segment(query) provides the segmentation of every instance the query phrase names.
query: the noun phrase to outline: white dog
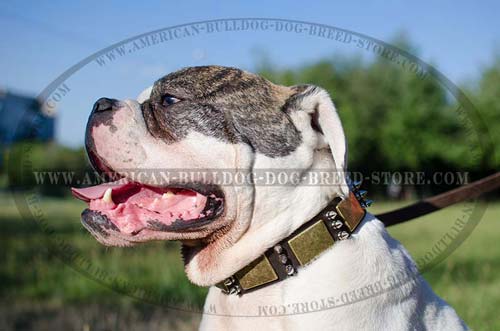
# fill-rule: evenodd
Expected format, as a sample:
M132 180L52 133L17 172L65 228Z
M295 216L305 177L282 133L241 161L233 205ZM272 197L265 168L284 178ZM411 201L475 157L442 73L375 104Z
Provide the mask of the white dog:
M276 85L258 76L233 68L209 66L188 68L167 75L141 94L138 100L99 99L95 104L87 126L86 145L89 157L96 169L121 177L119 181L74 191L74 195L90 203L81 218L84 225L102 244L124 246L152 240L178 240L182 242L186 274L193 283L210 288L201 325L202 330L465 330L465 325L450 306L436 295L418 273L414 262L400 243L389 236L381 222L363 209L364 203L345 177L347 151L344 133L333 103L325 90L311 85L288 87ZM236 170L255 180L260 173L294 170L298 180L286 185L260 185L253 180L240 185L221 185L215 176L194 175L188 179L175 176L158 176L159 170ZM337 168L334 185L309 185L306 178Z

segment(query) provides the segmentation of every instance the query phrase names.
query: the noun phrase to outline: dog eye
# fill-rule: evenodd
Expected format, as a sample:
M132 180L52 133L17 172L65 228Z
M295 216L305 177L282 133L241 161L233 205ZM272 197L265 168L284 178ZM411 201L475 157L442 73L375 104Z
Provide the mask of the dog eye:
M168 94L163 97L162 104L165 106L169 106L176 103L181 101L181 100L171 95Z

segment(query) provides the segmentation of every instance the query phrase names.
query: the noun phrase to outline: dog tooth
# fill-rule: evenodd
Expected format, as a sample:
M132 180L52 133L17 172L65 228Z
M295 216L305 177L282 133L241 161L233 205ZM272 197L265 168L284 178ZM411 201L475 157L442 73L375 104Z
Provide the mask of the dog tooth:
M173 192L169 191L168 191L162 195L163 200L164 199L167 199L175 195Z
M112 196L112 190L113 189L109 188L105 191L103 198L102 198L104 202L109 203L113 203Z

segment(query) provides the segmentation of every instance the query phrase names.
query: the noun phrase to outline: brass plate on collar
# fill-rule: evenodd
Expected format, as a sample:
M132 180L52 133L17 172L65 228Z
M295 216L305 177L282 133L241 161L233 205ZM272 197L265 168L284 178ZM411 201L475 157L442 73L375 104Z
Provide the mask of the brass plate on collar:
M244 290L248 290L255 287L271 282L278 279L278 276L274 270L267 257L263 255L239 271L235 275L239 281L240 285Z
M334 241L329 232L326 226L322 220L320 220L304 231L298 234L293 238L288 241L288 244L301 265L305 265L334 244Z
M365 210L363 209L353 193L350 191L349 197L339 202L339 203L336 207L337 212L338 212L344 221L351 232L355 230L365 215Z

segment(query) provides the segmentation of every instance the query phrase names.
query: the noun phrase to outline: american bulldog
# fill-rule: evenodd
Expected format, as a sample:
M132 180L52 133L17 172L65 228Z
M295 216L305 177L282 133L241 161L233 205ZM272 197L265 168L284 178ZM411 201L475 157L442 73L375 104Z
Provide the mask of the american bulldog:
M195 284L210 287L200 328L206 330L461 330L468 329L451 307L436 295L421 276L408 252L387 233L382 223L363 209L366 205L345 174L347 151L345 135L334 105L326 91L314 85L279 86L261 77L239 69L217 66L185 67L158 80L135 100L98 99L92 110L86 132L86 148L91 163L99 172L113 174L115 181L88 188L74 189L73 194L88 203L90 207L82 213L82 223L102 245L128 246L153 240L181 240L186 276ZM220 184L212 170L237 171L250 178L260 171L282 171L292 169L298 173L298 180L284 185L258 185L254 180L236 185ZM328 185L312 185L304 181L310 174L334 169L336 181ZM188 178L172 175L187 169L200 171Z

